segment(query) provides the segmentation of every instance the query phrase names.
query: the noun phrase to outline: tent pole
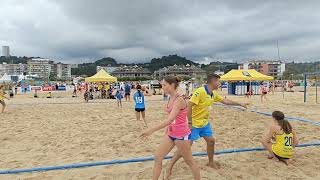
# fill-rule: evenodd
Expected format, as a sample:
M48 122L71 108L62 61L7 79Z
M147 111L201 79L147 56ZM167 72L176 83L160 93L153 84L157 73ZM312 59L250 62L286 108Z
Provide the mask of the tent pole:
M253 95L251 94L251 90L252 90L252 84L250 79L250 82L249 82L250 84L249 84L249 96L251 98L251 95ZM253 92L252 93L253 93Z
M241 96L242 95L246 94L245 93L244 91L243 93L244 89L245 88L241 88L242 92ZM241 87L243 87L245 83L245 81L243 81Z

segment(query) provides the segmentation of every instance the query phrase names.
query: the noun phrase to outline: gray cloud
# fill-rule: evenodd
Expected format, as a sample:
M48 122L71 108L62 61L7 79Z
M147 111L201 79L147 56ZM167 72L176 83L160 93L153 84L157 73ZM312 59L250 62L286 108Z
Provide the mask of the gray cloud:
M93 1L77 0L31 0L27 1L11 0L2 0L0 15L0 45L10 45L13 55L40 56L71 62L83 62L102 57L111 56L122 62L136 61L141 62L146 61L153 57L157 57L170 54L178 54L200 62L210 59L233 60L240 60L254 58L260 58L277 59L276 42L279 40L281 58L291 60L311 60L320 59L318 48L320 44L320 26L318 22L320 15L320 1L313 0L307 1L280 1L272 0L259 2L255 0L239 1L235 0L223 1L203 0L199 1L193 0L186 1L182 0L141 0L137 1L127 0L97 0Z

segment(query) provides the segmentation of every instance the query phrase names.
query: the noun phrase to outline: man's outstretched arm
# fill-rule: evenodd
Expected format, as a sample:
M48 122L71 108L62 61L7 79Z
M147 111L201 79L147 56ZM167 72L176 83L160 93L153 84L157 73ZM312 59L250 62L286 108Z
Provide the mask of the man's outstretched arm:
M240 106L246 108L248 108L246 107L250 104L248 103L241 103L228 99L224 99L220 102L226 105Z

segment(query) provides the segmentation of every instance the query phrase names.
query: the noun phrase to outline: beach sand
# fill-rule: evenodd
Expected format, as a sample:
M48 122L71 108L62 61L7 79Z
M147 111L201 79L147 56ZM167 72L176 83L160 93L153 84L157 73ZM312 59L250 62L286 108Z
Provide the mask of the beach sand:
M8 106L5 113L0 115L0 138L1 142L0 155L0 170L40 167L79 163L128 159L141 157L152 156L164 134L164 130L155 133L146 140L139 137L141 131L135 118L133 102L123 102L123 108L118 108L115 100L95 100L85 103L82 95L77 98L71 98L71 92L53 92L54 99L46 99L44 93L39 93L40 98L36 99L32 98L32 94L19 95L7 102ZM218 106L213 106L211 113L211 120L216 139L216 150L261 147L260 140L271 120L268 116L260 115L249 111L254 110L268 112L275 110L281 110L288 116L298 117L320 122L320 104L315 104L314 91L309 92L309 103L303 103L303 92L295 92L286 92L283 100L281 92L277 92L273 95L268 95L268 102L260 103L260 96L255 96L249 100L243 97L226 95L226 92L218 92L222 95L234 100L251 103L248 110L244 111L237 109ZM267 159L267 151L253 152L247 152L219 155L214 158L221 164L221 168L217 170L206 167L207 157L194 157L201 168L201 179L320 179L320 147L296 148L296 155L291 165L287 166L282 163ZM148 162L125 164L43 172L24 173L15 175L0 175L0 179L26 179L30 180L57 179L125 179L151 179L153 160ZM150 127L164 120L166 116L164 109L166 102L162 101L162 96L146 97L146 119ZM300 143L307 143L320 141L320 127L304 122L291 121L292 125L296 128ZM172 178L176 180L183 180L192 179L191 171L181 159L174 168ZM193 152L203 152L207 149L203 140L199 140L192 146Z

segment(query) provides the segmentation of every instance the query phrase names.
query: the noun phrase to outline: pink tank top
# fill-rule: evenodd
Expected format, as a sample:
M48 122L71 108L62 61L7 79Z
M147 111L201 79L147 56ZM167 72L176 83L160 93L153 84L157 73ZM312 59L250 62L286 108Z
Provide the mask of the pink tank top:
M183 109L181 109L176 117L176 119L168 126L167 133L170 136L176 138L182 138L190 134L191 133L190 129L188 125L187 114L187 109L186 107ZM168 114L170 114L177 99L181 95L177 95L173 101L171 106L169 108L167 104L167 108L166 110Z

